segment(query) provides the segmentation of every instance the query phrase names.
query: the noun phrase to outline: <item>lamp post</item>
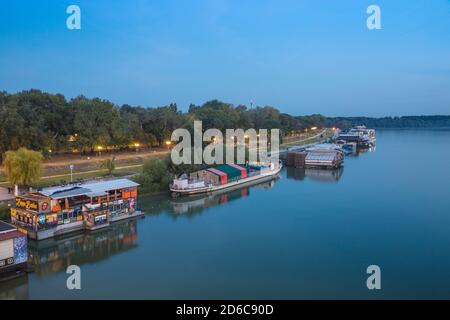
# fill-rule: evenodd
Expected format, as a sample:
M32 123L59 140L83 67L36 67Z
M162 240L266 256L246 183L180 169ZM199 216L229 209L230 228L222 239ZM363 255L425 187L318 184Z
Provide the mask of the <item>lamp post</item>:
M70 178L71 176L70 180L71 178L71 184L73 181L73 173L74 165L72 164L69 166L70 170Z

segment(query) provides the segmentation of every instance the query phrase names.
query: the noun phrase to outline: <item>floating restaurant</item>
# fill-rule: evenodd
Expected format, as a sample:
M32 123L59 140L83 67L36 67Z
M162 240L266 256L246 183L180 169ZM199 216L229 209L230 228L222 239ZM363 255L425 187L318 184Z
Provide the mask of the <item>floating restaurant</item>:
M11 209L11 222L18 227L20 231L27 233L29 238L36 240L40 240L80 230L94 230L106 227L112 222L137 216L144 215L141 211L137 209L137 188L139 184L127 179L113 180L87 183L71 184L63 186L45 188L16 197L16 207Z

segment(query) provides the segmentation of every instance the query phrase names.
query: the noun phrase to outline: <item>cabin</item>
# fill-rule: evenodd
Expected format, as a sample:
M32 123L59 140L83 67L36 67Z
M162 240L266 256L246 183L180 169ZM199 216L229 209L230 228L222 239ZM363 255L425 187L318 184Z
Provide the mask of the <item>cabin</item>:
M27 243L27 236L24 234L18 231L16 227L3 221L0 221L0 281L16 277L26 273L27 269L28 254Z
M305 161L305 168L318 168L333 169L340 168L344 161L344 156L342 152L333 150L316 150L312 151L309 151L306 156Z
M36 240L41 240L80 230L94 230L108 226L112 222L144 214L137 207L137 188L139 184L127 179L113 180L94 182L72 184L61 186L45 188L16 197L15 202L15 207L11 209L11 222L30 238Z
M246 167L234 164L224 164L213 168L210 168L194 172L190 174L190 179L194 181L203 181L209 185L223 185L228 183L234 181L242 179L247 178L248 173L248 169Z

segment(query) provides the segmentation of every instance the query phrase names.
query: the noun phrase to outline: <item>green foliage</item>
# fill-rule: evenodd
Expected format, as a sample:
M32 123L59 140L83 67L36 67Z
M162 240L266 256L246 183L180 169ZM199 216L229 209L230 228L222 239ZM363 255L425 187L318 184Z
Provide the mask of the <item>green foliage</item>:
M121 149L132 147L137 143L144 147L164 147L165 140L169 139L173 131L178 128L185 128L193 132L193 120L203 120L203 129L216 128L220 130L242 128L268 129L279 128L282 136L294 131L301 131L312 126L323 127L335 126L342 128L362 124L374 128L385 127L450 127L450 116L387 117L383 118L351 117L340 117L330 118L320 115L296 116L283 113L271 106L257 107L250 109L243 105L236 106L216 100L209 101L200 106L190 104L188 113L179 111L176 103L154 108L126 105L118 106L106 100L95 98L91 99L81 96L68 100L61 94L51 94L33 89L12 94L0 91L0 156L8 150L16 150L21 147L42 152L45 156L56 153L77 149L84 153L93 153L97 146L109 146Z
M39 180L41 175L41 164L43 157L41 153L23 148L21 148L16 151L7 151L5 154L4 167L9 181L14 185L32 185L36 184Z
M103 160L100 164L100 169L107 170L109 175L111 175L115 169L115 157L114 155L111 159L107 159Z
M9 221L10 219L10 208L4 207L6 208L0 207L0 220L5 221Z
M141 184L140 189L141 192L148 193L167 191L170 182L172 178L172 174L168 170L167 162L157 158L150 158L144 162L143 166L142 173L133 179L138 183Z

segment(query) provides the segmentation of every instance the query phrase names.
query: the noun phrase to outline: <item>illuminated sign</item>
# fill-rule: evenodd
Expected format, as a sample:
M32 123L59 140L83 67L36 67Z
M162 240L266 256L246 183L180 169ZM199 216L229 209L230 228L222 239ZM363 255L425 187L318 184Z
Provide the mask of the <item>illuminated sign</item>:
M38 204L38 202L33 200L25 199L18 197L16 197L16 207L23 208L28 210L32 210L37 211L39 207Z

